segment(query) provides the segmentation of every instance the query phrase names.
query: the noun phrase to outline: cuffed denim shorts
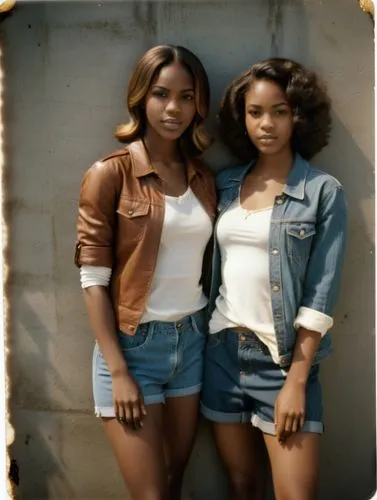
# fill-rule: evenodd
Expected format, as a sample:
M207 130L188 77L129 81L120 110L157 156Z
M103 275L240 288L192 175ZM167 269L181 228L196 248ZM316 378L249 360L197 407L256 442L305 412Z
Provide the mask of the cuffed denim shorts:
M274 416L274 407L276 399L285 381L287 372L282 369L273 361L268 349L253 332L241 334L231 329L225 329L220 332L209 335L205 353L204 374L201 405L201 410L204 416L210 420L221 423L251 423L265 433L275 435ZM305 422L300 431L306 432L323 433L322 417L323 415L321 386L318 378L319 366L315 364L311 369L306 386L306 399Z
M204 350L207 333L206 319L204 311L200 311L175 322L153 321L141 324L133 336L118 332L117 337L130 373L134 378L143 394L145 404L164 403L166 398L189 396L200 392L202 386ZM105 360L96 342L93 354L93 391L96 415L100 417L115 417L112 396L112 379Z

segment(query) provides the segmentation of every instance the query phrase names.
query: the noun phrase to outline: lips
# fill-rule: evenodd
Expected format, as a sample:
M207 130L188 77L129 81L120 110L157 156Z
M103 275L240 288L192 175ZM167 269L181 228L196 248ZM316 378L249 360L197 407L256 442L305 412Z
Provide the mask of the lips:
M170 123L177 124L181 124L181 121L180 121L176 119L170 118L172 119L168 119L162 120L164 124L165 123Z
M266 135L259 137L259 142L266 145L271 144L277 140L279 138L276 136Z
M165 128L171 130L175 130L181 127L182 126L182 122L178 120L174 119L165 119L167 120L162 120L161 122L164 127Z

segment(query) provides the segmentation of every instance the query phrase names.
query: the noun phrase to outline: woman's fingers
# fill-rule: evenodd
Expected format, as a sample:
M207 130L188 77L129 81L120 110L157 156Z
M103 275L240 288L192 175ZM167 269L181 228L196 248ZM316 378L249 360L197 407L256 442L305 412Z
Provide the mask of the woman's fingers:
M142 400L138 399L136 401L130 402L117 402L114 404L115 410L115 415L118 422L123 425L127 425L131 429L136 430L143 427L143 420L146 414L146 409L144 404Z
M292 428L295 417L292 413L288 413L290 414L287 414L285 419L284 434L287 436L291 434L292 432Z
M131 429L134 425L133 416L133 408L131 403L129 402L124 402L123 405L125 412L125 424L131 427Z
M142 398L141 405L141 411L144 418L147 414L146 406L145 405L144 401Z
M140 401L138 399L137 401L133 403L132 407L133 417L133 427L135 431L141 427L142 427L142 417L140 405Z
M115 415L118 422L123 425L126 423L126 414L125 409L123 403L116 402L114 403L115 411Z
M293 418L292 423L291 432L293 433L297 432L300 428L300 417L301 416L297 415Z
M285 415L277 413L276 420L275 418L276 424L275 422L276 429L276 433L278 441L281 442L284 440L285 426Z
M299 422L300 429L304 426L305 416L305 415L303 411L300 415Z
M277 413L275 426L276 430L276 436L279 442L283 443L294 433L298 432L303 427L304 423L305 415L301 412L296 414L294 413Z

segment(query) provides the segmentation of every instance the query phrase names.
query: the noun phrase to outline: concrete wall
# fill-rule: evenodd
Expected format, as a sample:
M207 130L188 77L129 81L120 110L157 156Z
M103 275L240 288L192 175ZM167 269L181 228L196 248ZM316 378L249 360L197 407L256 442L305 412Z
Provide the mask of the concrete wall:
M350 237L341 299L337 309L334 333L335 355L321 369L325 400L326 431L322 443L320 500L364 500L371 496L375 483L374 254L373 97L373 26L370 18L359 9L356 0L291 0L144 2L97 2L81 3L18 3L14 13L1 24L6 79L6 207L10 230L8 254L11 271L8 288L10 312L8 373L11 381L10 416L17 435L8 451L19 467L18 499L91 499L124 498L122 482L98 420L92 414L91 383L91 352L93 343L78 282L78 273L72 263L78 190L82 175L93 161L119 146L112 137L113 127L124 119L124 87L136 59L147 48L162 41L183 44L195 51L208 69L213 93L213 111L209 125L213 130L217 104L224 87L236 74L257 60L272 55L289 56L311 66L326 78L333 101L334 130L331 144L316 161L343 182L348 193L350 214ZM206 424L202 424L186 478L186 498L225 500L225 484ZM229 159L218 143L206 157L214 169L226 165Z

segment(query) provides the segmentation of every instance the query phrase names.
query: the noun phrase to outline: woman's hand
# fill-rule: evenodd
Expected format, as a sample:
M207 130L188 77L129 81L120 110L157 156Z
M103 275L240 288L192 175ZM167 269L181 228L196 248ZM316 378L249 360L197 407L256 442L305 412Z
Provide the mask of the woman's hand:
M293 381L287 378L275 402L275 426L277 438L280 443L284 444L291 435L301 429L304 423L305 415L305 400L306 396L305 391L305 384Z
M116 333L117 329L115 320L113 307L111 302L109 293L107 287L97 285L89 287L84 290L84 294L85 300L89 314L90 321L101 352L105 360L111 375L112 380L113 402L116 418L121 424L128 425L135 430L142 427L146 411L141 391L135 381L128 372L126 361L120 348Z
M116 418L122 425L127 425L136 430L143 426L143 420L147 413L146 410L142 394L136 382L128 372L112 376L113 401Z

